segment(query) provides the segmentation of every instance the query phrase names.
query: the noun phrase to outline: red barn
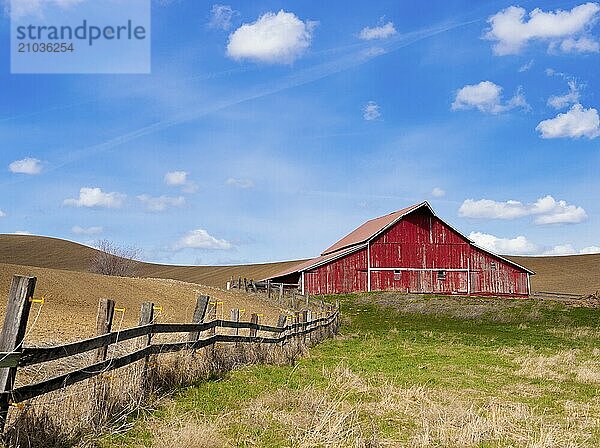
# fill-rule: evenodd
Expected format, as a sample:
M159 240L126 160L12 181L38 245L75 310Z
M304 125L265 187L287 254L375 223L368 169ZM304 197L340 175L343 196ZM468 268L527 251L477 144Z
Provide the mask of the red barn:
M319 257L301 263L268 279L274 282L298 283L303 293L316 294L330 294L360 291L391 290L419 293L509 296L527 297L530 293L530 275L535 274L528 269L476 245L466 237L436 216L428 202L424 202L368 221L325 250Z

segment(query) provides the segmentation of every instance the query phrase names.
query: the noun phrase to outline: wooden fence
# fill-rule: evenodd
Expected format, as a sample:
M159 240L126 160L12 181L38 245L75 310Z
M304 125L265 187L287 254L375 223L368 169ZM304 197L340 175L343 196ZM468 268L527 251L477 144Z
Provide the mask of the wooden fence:
M100 300L97 322L97 337L51 347L31 347L23 346L30 308L34 300L35 277L14 276L11 287L3 327L0 336L0 433L4 427L10 405L55 391L112 370L143 360L143 372L147 372L150 355L196 349L213 346L217 343L238 343L283 344L292 339L304 338L312 332L332 326L336 328L338 323L339 307L329 306L330 310L313 316L312 310L303 310L292 315L281 314L275 326L259 324L260 315L252 314L249 322L239 321L240 310L231 310L231 320L216 319L216 302L210 302L210 297L199 295L191 323L154 323L154 304L150 302L142 303L139 326L119 331L111 331L113 317L116 310L114 300L104 299ZM85 367L32 384L15 387L15 379L19 368L50 362L95 350L93 363ZM108 346L139 337L140 342L136 350L127 354L107 359ZM151 343L154 334L187 333L185 342L173 342ZM217 328L229 329L229 334L216 333ZM248 336L239 335L241 329L248 329Z
M261 293L265 295L267 299L277 301L278 305L288 306L294 309L300 306L304 306L308 308L311 304L323 310L331 308L331 304L327 304L322 300L316 300L308 294L302 294L298 283L285 283L273 282L269 280L263 281L256 281L238 276L237 281L232 275L226 286L228 290L238 289L247 292Z
M531 293L531 297L541 299L549 299L557 301L575 301L585 299L585 295L569 293L558 292L540 291L534 291Z

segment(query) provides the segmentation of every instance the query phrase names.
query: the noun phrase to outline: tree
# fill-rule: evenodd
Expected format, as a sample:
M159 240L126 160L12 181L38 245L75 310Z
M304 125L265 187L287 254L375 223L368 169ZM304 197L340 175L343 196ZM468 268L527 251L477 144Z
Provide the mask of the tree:
M97 274L127 277L135 276L139 257L139 249L132 247L127 247L119 245L108 240L100 240L96 245L97 252L91 262L90 271Z

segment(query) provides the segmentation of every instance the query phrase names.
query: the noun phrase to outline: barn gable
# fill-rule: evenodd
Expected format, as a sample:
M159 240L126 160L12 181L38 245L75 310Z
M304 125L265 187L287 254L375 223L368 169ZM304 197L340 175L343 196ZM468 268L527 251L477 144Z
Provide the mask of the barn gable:
M325 250L320 256L302 263L270 279L274 281L297 281L305 293L320 294L391 289L411 292L460 294L528 296L529 292L529 276L533 272L511 261L477 246L465 236L439 218L426 201L390 214L368 221Z

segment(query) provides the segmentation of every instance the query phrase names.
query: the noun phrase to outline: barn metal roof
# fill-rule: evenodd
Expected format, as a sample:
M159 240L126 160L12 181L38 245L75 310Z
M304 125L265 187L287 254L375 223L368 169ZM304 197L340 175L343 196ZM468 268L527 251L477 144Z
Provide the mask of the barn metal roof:
M337 251L341 249L359 244L364 243L371 239L376 235L390 226L407 214L421 207L426 206L430 208L429 204L425 201L386 215L372 219L366 222L322 252L323 256Z

